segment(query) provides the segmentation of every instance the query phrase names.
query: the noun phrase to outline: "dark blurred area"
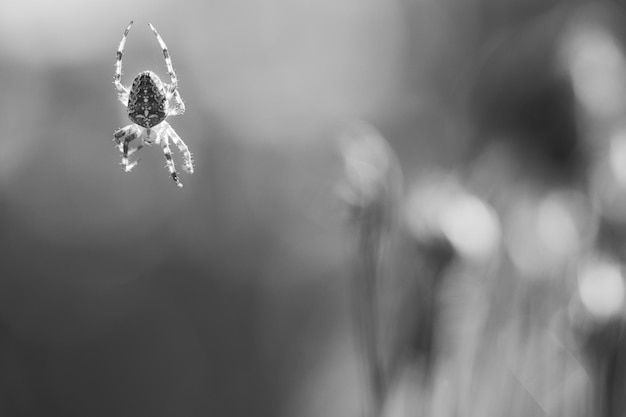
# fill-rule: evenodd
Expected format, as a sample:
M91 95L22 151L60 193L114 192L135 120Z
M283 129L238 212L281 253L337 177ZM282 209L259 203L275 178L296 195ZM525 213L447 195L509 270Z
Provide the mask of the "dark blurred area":
M626 71L624 2L535 0L206 1L82 3L68 0L54 3L31 1L3 5L0 17L0 393L0 416L391 416L626 416L625 292L623 269L626 256ZM162 54L147 24L153 22L169 47L187 113L167 120L195 154L195 175L181 174L182 191L170 180L159 146L141 148L139 165L130 173L123 172L112 132L130 123L112 85L116 50L128 21L136 21L127 39L122 82L129 86L135 74L147 68L168 79Z

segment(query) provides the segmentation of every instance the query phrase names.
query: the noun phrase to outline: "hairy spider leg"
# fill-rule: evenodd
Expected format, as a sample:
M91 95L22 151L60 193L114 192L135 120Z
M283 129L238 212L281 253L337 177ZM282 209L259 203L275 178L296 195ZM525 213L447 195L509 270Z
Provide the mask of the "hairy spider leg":
M138 137L135 132L131 132L124 140L123 145L123 150L122 163L121 163L124 167L125 172L129 172L138 164L139 160L136 160L130 163L128 157L133 153L140 149L141 145L137 147L132 149L132 152L129 152L129 143Z
M123 149L123 142L126 137L133 133L134 133L136 138L141 136L141 130L136 124L131 124L121 128L114 132L114 140L121 153ZM129 155L133 153L132 148L129 152ZM143 147L141 145L139 148Z
M118 47L116 55L116 66L114 81L115 86L118 93L118 99L126 106L128 101L129 91L130 91L129 87L124 86L121 82L122 70L122 62L123 52L125 45L127 36L132 25L134 21L131 21L125 30L122 38Z
M114 139L123 155L121 164L126 172L129 172L138 164L139 160L134 161L130 164L128 157L129 157L144 146L141 144L135 147L130 147L129 144L140 136L141 132L135 125L129 125L115 132Z
M177 171L176 170L174 162L172 158L171 151L169 146L169 142L167 136L163 137L161 142L163 149L164 154L166 161L166 165L169 171L172 178L175 182L178 187L183 187L182 183L180 183Z
M176 145L183 156L183 167L187 173L193 174L194 170L193 163L193 159L192 155L187 146L184 142L175 131L169 124L165 122L166 126L165 134L170 137L175 145Z
M114 140L118 146L119 145L120 145L123 138L128 135L128 132L132 125L128 125L128 126L121 128L114 132Z
M184 102L183 102L178 90L177 89L174 93L173 97L174 101L174 105L170 108L168 110L167 115L170 116L182 115L185 111L185 106Z
M171 83L168 87L168 92L166 96L168 100L170 99L176 90L178 85L178 81L167 46L153 25L149 22L149 27L155 35L164 55L168 73L171 79Z

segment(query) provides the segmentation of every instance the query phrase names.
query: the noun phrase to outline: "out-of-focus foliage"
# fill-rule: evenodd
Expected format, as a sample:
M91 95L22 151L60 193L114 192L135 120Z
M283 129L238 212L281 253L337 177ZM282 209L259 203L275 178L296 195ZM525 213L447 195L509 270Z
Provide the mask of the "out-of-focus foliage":
M24 1L3 5L0 15L0 408L1 416L173 416L347 416L368 412L388 416L619 416L624 414L624 243L626 214L626 69L623 5L618 2L519 0L343 0L197 1L97 2L93 3ZM169 46L188 112L169 121L194 152L197 170L179 191L168 177L160 148L143 147L140 163L130 175L122 171L111 133L129 122L112 86L115 50L129 20L136 21L125 50L123 83L129 84L136 73L147 68L166 78L162 54L146 23L153 22ZM372 258L356 244L367 230L386 247ZM372 138L365 152L353 155L339 143L355 136ZM371 405L372 361L381 373L375 407ZM366 338L356 324L365 320L375 329ZM363 277L372 278L367 293L354 290ZM355 217L359 212L383 217Z

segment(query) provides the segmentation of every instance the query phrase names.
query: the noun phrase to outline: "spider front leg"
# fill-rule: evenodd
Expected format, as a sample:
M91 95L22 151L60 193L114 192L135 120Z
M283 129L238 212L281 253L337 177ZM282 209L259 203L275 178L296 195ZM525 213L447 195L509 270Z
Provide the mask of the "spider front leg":
M129 95L130 93L128 88L122 85L122 88L126 90L122 91L121 92L118 88L118 100L126 107L128 104L129 99Z
M193 163L193 159L192 155L187 146L184 142L169 124L166 124L165 135L170 137L179 150L183 156L183 167L187 173L193 174L194 170Z
M185 105L177 89L173 94L172 97L174 100L174 105L170 108L168 110L167 115L170 116L182 115L185 111Z
M159 44L162 50L166 64L167 70L171 80L168 91L170 97L176 90L178 85L178 81L167 46L157 31L151 23L148 25L156 37Z
M122 69L122 60L123 52L127 36L132 25L134 21L131 21L127 27L120 42L116 55L116 62L115 67L116 67L114 79L114 83L118 94L118 99L126 106L128 102L129 94L130 89L121 83Z
M138 164L139 160L129 162L128 157L143 147L142 143L135 147L130 147L129 144L140 136L141 132L139 128L134 125L129 125L120 129L114 133L114 139L123 155L121 165L123 165L125 172L129 172Z
M178 174L176 170L174 162L172 158L171 151L169 145L169 141L167 135L166 135L161 138L161 143L162 145L167 167L173 180L180 189L183 185L179 180Z

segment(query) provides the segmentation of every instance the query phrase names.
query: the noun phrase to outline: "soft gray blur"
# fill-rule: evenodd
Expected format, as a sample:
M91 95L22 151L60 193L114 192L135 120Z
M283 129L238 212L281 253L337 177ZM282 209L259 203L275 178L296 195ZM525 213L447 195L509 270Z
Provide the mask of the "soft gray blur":
M368 400L353 294L356 264L353 206L366 203L346 199L346 182L355 174L365 188L377 162L357 161L345 176L340 139L353 123L362 123L381 143L371 152L396 153L386 162L405 177L380 187L397 188L381 197L398 216L387 261L392 278L380 288L378 318L390 330L377 335L384 361L395 365L380 412L387 416L467 416L536 415L583 416L593 407L605 416L618 416L626 403L608 391L623 387L624 358L602 353L623 345L593 336L607 333L612 341L623 322L623 248L626 147L624 94L626 83L622 8L610 1L596 8L556 1L456 0L210 0L4 2L0 15L0 416L362 416ZM150 69L167 81L164 58L147 23L153 23L169 47L187 113L167 120L195 154L196 174L181 173L182 190L170 180L159 145L139 150L141 161L132 173L124 173L111 134L130 123L112 85L116 50L128 21L135 21L125 46L123 83L129 86L137 72ZM606 382L606 361L620 370Z

